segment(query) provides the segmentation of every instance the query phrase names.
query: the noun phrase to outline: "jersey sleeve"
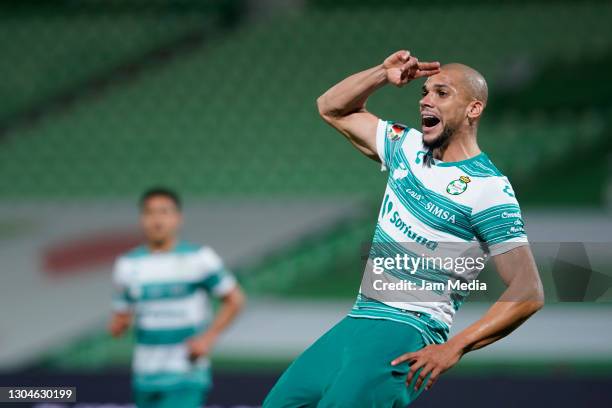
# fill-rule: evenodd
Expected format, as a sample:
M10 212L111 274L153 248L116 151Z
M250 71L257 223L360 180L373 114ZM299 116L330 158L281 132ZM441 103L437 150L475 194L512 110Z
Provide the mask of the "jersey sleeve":
M112 275L113 286L112 305L112 310L115 312L125 312L130 311L134 300L130 297L129 290L129 283L127 279L127 265L125 259L119 258L115 263Z
M381 171L384 171L388 169L393 169L393 158L397 151L404 142L410 129L403 124L392 121L387 121L379 119L377 127L376 138L376 147L379 158L382 164Z
M478 204L474 209L471 218L472 227L478 239L486 245L491 256L499 255L517 247L529 244L524 227L524 223L520 208L513 189L506 177L500 177L488 185L483 191Z
M216 252L209 248L206 247L201 249L200 254L200 259L203 276L200 283L206 291L216 297L222 297L228 294L236 285L236 281L234 277L225 266L223 262Z

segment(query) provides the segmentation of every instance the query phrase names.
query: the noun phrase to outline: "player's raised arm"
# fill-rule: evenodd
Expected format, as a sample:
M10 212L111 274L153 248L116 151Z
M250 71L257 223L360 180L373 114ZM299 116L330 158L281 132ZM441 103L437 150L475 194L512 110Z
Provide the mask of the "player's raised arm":
M387 83L400 87L417 78L433 75L439 72L440 64L436 62L419 62L417 58L410 55L410 51L402 50L396 52L387 58L382 64L350 76L332 87L317 99L317 105L319 113L323 119L341 133L361 152L373 160L380 161L376 148L376 133L378 118L365 109L367 98L375 91Z
M393 360L392 366L408 360L412 364L406 382L410 384L414 375L419 375L414 387L418 390L429 375L425 389L430 388L442 373L457 363L463 354L486 346L506 336L519 326L543 306L544 295L539 275L529 245L524 245L493 257L496 268L507 288L498 301L492 305L483 317L453 337L446 343L438 345L430 345L416 352L405 354Z

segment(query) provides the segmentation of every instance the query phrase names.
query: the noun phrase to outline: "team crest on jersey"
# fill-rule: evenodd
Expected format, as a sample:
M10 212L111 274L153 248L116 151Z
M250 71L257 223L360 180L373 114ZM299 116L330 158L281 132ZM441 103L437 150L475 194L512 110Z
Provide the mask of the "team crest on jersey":
M448 184L446 189L447 193L453 195L457 195L461 194L467 190L468 184L472 180L467 176L461 176L460 178L452 181Z
M392 141L396 141L400 139L403 133L406 129L407 127L404 125L398 123L394 123L394 124L388 127L387 126L387 131L386 135L388 139Z

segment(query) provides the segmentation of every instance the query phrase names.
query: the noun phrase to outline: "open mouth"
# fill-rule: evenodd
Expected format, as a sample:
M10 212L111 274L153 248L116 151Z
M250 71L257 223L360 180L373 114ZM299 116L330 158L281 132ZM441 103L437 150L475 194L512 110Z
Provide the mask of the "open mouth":
M422 119L421 123L424 130L426 129L430 129L434 127L440 123L440 119L436 116L428 113L426 113L422 115Z

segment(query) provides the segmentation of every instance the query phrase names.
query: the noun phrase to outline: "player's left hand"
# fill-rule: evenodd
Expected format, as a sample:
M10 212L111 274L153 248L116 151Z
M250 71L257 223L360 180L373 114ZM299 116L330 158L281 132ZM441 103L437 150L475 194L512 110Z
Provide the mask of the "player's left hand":
M419 389L429 374L429 378L424 389L429 390L437 380L441 374L456 364L462 356L462 352L452 345L448 343L442 344L435 344L427 346L419 351L403 354L392 361L391 365L395 366L403 362L410 362L410 369L406 381L407 386L409 386L417 372L421 369L415 384L415 391Z
M200 357L207 355L212 351L212 346L214 345L215 337L207 333L202 334L202 335L189 339L187 343L189 355L190 360L194 361Z

